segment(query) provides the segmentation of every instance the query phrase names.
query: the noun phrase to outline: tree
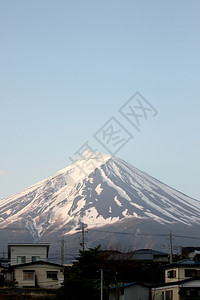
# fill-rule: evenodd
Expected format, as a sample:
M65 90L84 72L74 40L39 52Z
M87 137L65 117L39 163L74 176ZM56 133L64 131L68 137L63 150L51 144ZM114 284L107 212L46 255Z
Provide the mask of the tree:
M84 251L79 250L79 257L77 258L77 262L73 264L73 266L65 268L65 278L63 287L60 290L60 299L80 300L85 299L89 300L100 299L100 272L98 272L103 266L103 262L101 253L100 246Z

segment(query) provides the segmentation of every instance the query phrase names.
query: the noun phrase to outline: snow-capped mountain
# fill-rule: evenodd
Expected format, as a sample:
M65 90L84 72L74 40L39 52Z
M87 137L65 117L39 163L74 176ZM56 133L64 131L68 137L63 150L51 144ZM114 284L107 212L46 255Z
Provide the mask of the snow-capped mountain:
M20 228L30 233L34 240L38 240L45 237L45 235L62 232L66 235L75 233L83 222L88 229L114 225L116 229L121 224L127 228L127 224L140 224L143 222L152 222L161 228L177 224L189 227L199 223L200 209L200 202L181 193L118 158L108 155L104 155L97 153L87 155L88 159L82 159L77 161L46 179L13 196L0 201L0 228Z

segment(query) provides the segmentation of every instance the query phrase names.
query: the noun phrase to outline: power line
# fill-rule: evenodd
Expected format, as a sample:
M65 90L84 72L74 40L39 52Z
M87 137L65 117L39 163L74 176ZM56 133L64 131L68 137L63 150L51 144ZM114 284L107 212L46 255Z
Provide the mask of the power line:
M94 229L90 228L92 229L88 229L88 231L94 231L106 233L117 234L131 235L140 236L157 236L166 237L170 235L168 234L159 234L143 233L126 232L110 231L98 229ZM187 236L183 235L174 235L173 233L173 237L183 238L187 238L200 240L200 237Z
M174 237L185 238L189 238L193 239L200 240L200 238L196 237L188 236L177 235L173 235Z
M111 231L96 229L88 229L88 231L94 231L107 233L114 234L121 234L128 235L143 236L164 236L162 237L166 236L169 236L169 234L157 234L143 233L139 233L123 232Z

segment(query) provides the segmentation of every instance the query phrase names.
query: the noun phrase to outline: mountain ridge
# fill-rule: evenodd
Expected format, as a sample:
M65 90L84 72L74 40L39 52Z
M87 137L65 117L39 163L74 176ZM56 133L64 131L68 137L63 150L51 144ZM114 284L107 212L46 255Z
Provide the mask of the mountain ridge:
M161 225L171 225L172 223L183 224L187 226L191 226L198 223L200 211L200 202L174 189L155 178L140 170L132 166L123 160L109 155L103 155L98 153L94 153L87 159L81 159L60 170L53 175L33 185L21 192L13 196L0 200L0 228L6 228L15 224L21 224L24 229L29 231L34 240L39 240L45 237L45 232L50 232L63 231L65 235L73 235L83 222L89 230L89 228L115 224L123 219L130 220L134 218L142 221L147 220L152 220Z

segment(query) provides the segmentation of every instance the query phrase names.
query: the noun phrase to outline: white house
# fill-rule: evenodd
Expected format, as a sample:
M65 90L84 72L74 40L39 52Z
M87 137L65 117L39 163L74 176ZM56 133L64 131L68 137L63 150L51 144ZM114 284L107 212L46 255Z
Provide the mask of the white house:
M58 264L42 261L34 261L36 262L32 262L23 264L12 265L13 272L13 276L14 278L17 282L17 286L20 288L27 287L31 288L35 287L42 288L50 288L55 289L60 287L64 280L64 270L63 266Z
M39 260L46 261L48 257L49 251L49 244L47 243L16 243L14 244L8 244L8 257L10 260L11 267L12 265L21 264L38 261Z
M134 282L132 283L123 284L119 286L115 286L109 289L109 300L117 300L115 299L124 300L148 300L149 298L149 287L144 284ZM118 298L117 296L118 294Z
M155 286L152 290L152 300L183 300L190 299L200 300L200 261L190 260L185 259L185 260L178 261L168 265L165 268L165 283Z

